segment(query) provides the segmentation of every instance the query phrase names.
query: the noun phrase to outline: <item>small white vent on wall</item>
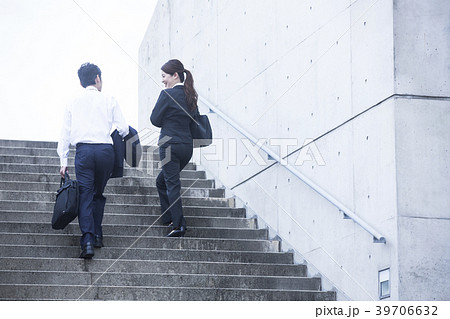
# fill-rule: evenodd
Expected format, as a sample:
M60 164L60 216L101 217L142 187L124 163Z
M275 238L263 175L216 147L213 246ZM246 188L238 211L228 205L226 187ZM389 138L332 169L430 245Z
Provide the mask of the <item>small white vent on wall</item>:
M387 269L380 270L378 274L379 290L379 298L382 299L389 298L390 296L390 268L385 268Z

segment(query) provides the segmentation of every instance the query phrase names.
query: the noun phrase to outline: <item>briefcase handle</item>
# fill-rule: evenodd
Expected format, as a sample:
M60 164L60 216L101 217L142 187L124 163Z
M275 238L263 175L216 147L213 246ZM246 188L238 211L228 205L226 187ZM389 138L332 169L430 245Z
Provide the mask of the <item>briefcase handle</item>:
M65 177L63 178L61 178L60 185L61 188L62 186L65 182L67 179L67 181L71 179L70 178L68 172L69 171L65 171Z

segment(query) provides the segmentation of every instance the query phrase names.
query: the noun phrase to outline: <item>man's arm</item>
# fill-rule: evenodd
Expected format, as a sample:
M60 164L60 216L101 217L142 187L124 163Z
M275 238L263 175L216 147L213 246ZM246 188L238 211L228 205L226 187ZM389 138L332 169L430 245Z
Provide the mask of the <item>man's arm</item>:
M113 123L112 123L116 128L121 136L124 137L128 135L129 133L129 127L122 113L119 105L116 99L114 97L113 100Z
M66 108L64 114L62 127L59 142L58 140L57 152L60 158L60 167L61 165L60 172L61 176L64 178L65 171L67 170L68 157L70 149L69 150L70 143L71 121L71 116L70 112L68 108Z

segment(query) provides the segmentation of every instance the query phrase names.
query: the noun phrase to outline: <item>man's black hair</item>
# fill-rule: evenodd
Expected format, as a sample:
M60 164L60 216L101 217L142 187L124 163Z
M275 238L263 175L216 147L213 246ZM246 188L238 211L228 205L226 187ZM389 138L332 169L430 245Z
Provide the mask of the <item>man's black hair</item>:
M97 74L101 80L101 72L100 68L96 65L91 63L84 63L84 65L83 63L78 71L78 76L80 80L82 86L85 88L90 85L95 85L95 80L97 76Z

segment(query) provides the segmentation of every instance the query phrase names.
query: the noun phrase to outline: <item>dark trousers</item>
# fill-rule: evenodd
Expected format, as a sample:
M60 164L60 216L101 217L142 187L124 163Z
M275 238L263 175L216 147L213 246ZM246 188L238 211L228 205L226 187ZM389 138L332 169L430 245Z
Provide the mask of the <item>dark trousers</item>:
M180 173L190 160L192 156L193 150L192 144L187 144L179 143L177 144L165 144L159 148L160 156L160 160L164 163L166 156L170 156L170 160L162 166L162 170L157 177L156 184L161 204L162 222L167 223L173 222L174 228L178 228L181 226L186 226L186 222L183 214L181 198L181 190Z
M102 222L106 200L102 194L113 169L114 161L114 155L113 146L109 144L82 144L77 144L75 160L75 167L76 177L79 184L79 213L78 217L80 229L82 233L80 243L82 248L88 242L93 243L94 235L103 236L102 229Z

